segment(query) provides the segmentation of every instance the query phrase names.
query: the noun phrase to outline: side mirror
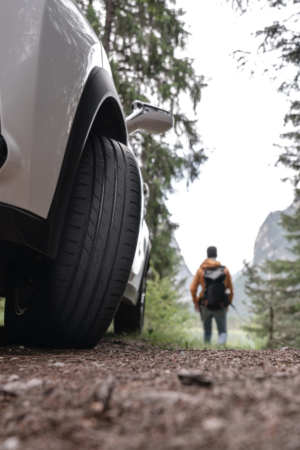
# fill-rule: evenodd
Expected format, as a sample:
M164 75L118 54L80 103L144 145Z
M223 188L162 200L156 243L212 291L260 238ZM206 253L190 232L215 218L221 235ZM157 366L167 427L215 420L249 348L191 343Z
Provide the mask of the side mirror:
M132 114L126 118L126 122L128 133L129 135L137 131L154 134L158 134L163 133L169 130L173 127L174 122L174 118L172 114L162 109L158 108L146 103L137 100L132 103Z

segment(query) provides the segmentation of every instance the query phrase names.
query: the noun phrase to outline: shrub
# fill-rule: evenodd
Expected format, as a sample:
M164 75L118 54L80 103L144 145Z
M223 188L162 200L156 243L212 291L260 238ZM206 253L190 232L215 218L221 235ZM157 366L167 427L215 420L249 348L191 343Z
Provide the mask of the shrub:
M160 278L158 273L152 269L152 278L147 281L146 308L144 332L143 336L154 343L166 346L176 347L177 346L186 348L191 346L193 336L191 336L190 329L198 325L199 323L189 310L187 305L180 302L180 288L175 285L171 278L167 277Z

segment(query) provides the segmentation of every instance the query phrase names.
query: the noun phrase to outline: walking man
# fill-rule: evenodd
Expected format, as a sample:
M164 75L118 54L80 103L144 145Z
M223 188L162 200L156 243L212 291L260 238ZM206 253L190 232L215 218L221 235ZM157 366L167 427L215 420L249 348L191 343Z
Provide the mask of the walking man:
M213 246L207 248L207 259L202 263L195 276L190 287L191 292L196 311L200 312L203 323L204 331L204 341L210 344L212 333L212 319L215 318L218 331L218 345L225 344L227 339L227 323L226 316L228 305L232 302L233 296L233 287L231 277L228 269L216 260L217 256L217 248ZM200 284L201 290L199 297L197 291Z

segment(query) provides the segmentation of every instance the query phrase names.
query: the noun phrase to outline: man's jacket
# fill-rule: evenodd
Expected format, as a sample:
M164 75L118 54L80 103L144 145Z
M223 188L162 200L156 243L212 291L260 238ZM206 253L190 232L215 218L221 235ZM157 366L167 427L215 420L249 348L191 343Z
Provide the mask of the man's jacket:
M205 269L221 266L221 263L212 259L207 258L201 265L196 274L194 278L190 287L191 292L193 300L195 304L202 298L205 289L205 285L204 274ZM228 297L229 302L231 303L233 298L233 287L231 277L228 269L226 267L224 270L226 275L224 283L226 288L230 289L230 293ZM197 297L197 290L199 285L203 286L199 297Z

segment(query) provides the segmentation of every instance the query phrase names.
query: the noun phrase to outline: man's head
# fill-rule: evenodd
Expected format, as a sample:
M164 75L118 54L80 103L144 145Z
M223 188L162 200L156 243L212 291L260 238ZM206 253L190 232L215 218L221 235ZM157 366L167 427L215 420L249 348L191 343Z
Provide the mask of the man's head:
M217 248L213 246L211 246L207 248L207 257L210 258L216 258L217 256Z

